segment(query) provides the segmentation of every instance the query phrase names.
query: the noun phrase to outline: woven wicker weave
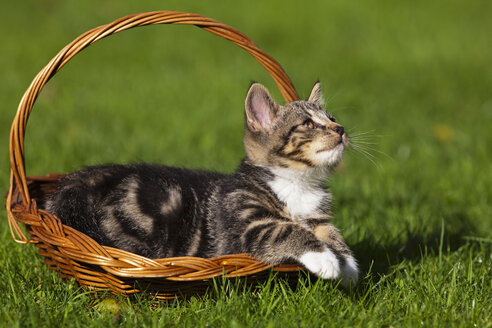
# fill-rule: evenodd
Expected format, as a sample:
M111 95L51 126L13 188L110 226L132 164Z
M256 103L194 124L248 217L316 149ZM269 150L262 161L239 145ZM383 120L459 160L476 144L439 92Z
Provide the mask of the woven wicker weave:
M121 31L135 27L157 24L177 24L194 25L233 42L251 54L271 75L286 101L292 101L299 98L290 80L279 64L271 57L256 46L250 39L240 32L220 22L200 15L181 12L164 11L128 15L109 24L92 29L83 34L61 50L36 76L22 98L11 127L10 146L11 180L6 204L10 229L14 240L20 243L34 243L51 269L57 270L63 278L75 278L81 285L91 289L104 290L129 295L144 289L154 292L161 299L173 298L177 295L202 292L209 286L211 278L223 275L227 277L247 277L252 280L265 278L272 270L271 266L260 262L245 254L228 255L209 259L189 257L150 259L121 250L100 245L84 234L70 227L63 225L57 217L37 207L36 200L45 194L53 191L53 184L63 175L57 174L27 178L24 157L24 139L27 122L35 101L45 84L75 55L96 41ZM297 275L298 267L294 265L282 265L272 268L292 276ZM28 234L25 234L19 223L23 223Z

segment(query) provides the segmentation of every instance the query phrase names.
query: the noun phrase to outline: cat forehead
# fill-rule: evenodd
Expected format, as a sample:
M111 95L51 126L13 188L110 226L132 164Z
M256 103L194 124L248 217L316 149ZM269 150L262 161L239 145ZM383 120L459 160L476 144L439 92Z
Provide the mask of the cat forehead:
M300 100L302 101L297 101L289 103L284 106L285 111L288 116L294 116L298 118L309 118L320 123L325 122L331 118L326 111L320 106L311 102Z

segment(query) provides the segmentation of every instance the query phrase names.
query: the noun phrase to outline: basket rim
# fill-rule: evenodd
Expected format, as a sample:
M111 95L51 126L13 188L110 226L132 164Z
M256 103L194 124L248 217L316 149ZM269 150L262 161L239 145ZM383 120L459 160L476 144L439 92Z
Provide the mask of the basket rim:
M252 275L262 271L269 270L272 266L258 261L246 254L236 254L207 259L190 257L159 259L150 259L128 252L100 245L86 235L68 226L63 225L55 215L38 208L35 201L30 195L28 185L34 181L41 182L49 182L59 178L60 174L26 177L24 149L24 140L27 123L36 99L47 82L74 56L92 44L106 37L131 28L159 24L170 24L193 25L231 41L251 54L267 71L275 82L285 100L289 102L299 98L290 79L278 62L262 50L243 33L218 21L202 15L176 11L154 11L129 15L87 31L75 39L57 53L51 60L35 77L22 97L11 126L9 145L11 172L6 204L7 216L12 237L17 243L33 243L40 248L41 255L45 256L45 261L62 275L75 277L82 285L91 286L86 283L87 268L79 268L81 263L99 266L104 272L97 275L109 275L98 280L113 290L125 290L122 286L111 287L117 280L125 278L164 278L174 281L197 281L217 276L234 277ZM273 269L279 271L298 271L297 265L280 265ZM23 223L27 231L27 237L19 223Z

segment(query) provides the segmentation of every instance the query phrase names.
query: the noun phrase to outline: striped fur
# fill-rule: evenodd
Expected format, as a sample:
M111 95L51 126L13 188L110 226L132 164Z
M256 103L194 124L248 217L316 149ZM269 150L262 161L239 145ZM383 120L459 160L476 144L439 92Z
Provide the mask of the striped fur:
M322 99L320 85L316 83L307 101L297 101L281 106L276 103L265 88L259 84L252 84L245 101L245 128L244 143L247 155L234 174L227 175L213 172L197 171L148 164L110 165L91 167L68 175L60 181L56 191L46 202L46 208L57 215L66 224L89 235L101 244L119 248L153 258L180 256L212 257L227 254L247 252L259 259L272 264L278 264L287 261L296 261L318 276L328 279L342 279L343 283L356 282L358 274L357 264L339 232L330 222L332 214L330 210L331 195L323 184L331 170L340 160L349 142L344 130L321 106Z

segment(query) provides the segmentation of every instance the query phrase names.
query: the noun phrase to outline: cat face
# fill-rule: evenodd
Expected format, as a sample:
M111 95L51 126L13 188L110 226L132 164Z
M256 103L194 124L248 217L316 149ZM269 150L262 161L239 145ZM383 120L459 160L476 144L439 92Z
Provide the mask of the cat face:
M314 85L310 96L307 101L301 100L289 103L283 106L276 103L263 85L256 83L251 86L245 101L245 114L246 118L244 142L247 155L255 164L278 168L288 168L296 170L319 167L334 167L341 159L344 149L349 145L349 139L342 126L329 114L321 107L322 101L321 86L319 82Z

